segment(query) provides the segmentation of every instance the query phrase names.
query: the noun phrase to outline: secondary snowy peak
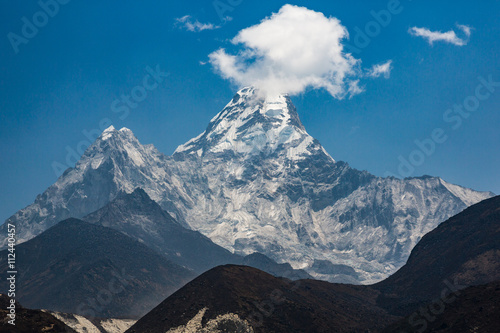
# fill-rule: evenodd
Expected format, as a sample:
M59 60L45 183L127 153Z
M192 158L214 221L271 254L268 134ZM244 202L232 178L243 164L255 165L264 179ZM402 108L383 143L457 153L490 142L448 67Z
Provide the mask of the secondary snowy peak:
M177 148L175 153L182 153L202 155L232 152L236 154L253 155L263 153L267 155L278 151L285 154L290 159L300 159L317 151L326 153L316 140L307 133L299 118L295 108L288 95L262 96L254 87L248 87L240 90L219 114L211 120L206 130L200 135Z
M129 128L122 128L118 131L112 126L104 130L101 135L85 152L73 170L69 173L67 178L80 177L89 177L93 180L95 177L104 178L111 183L113 188L119 193L122 192L131 193L139 186L146 188L149 196L156 200L164 196L165 186L164 182L168 172L165 163L168 158L157 150L152 144L142 145ZM94 174L99 176L90 176Z
M129 129L124 127L119 130L119 131L115 129L116 128L112 125L105 129L99 138L104 141L110 138L114 135L118 133L122 133L128 136L134 136L132 131Z
M76 168L84 168L89 166L95 169L99 168L103 163L110 159L119 160L120 164L133 164L138 167L142 167L146 165L152 154L157 155L159 154L152 145L142 146L131 130L125 127L118 130L111 126L104 130L101 135L85 152L76 166Z
M130 130L125 128L118 130L111 126L105 130L85 152L73 168L68 168L55 183L35 199L34 203L24 209L19 211L8 219L9 223L16 223L18 242L27 241L60 221L70 217L80 218L102 207L121 193L130 193L138 187L148 188L148 195L155 200L165 197L164 192L171 189L164 183L166 177L165 156L156 150L153 145L142 145ZM0 247L5 246L7 239L0 243Z

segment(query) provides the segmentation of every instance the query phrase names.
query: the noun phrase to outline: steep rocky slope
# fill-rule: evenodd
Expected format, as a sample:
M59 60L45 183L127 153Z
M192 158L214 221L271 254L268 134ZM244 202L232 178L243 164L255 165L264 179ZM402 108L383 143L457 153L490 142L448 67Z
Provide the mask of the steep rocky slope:
M31 240L16 247L17 266L20 267L16 282L17 290L16 299L29 308L38 308L81 315L89 317L120 318L138 318L193 278L195 273L171 262L139 242L117 231L74 219L63 221ZM0 254L0 270L7 271L7 252L3 250ZM0 293L8 290L7 280L3 279L0 283Z

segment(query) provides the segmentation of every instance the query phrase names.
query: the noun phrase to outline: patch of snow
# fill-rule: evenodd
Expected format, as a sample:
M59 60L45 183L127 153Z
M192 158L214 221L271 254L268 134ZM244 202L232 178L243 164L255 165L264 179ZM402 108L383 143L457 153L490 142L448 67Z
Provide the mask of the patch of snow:
M484 200L485 194L489 192L479 192L457 185L452 184L440 179L441 183L452 193L461 200L468 206L469 206L482 200Z
M112 125L105 129L101 135L101 139L105 141L106 140L110 138L116 130L114 126Z
M100 320L100 324L106 331L106 333L122 333L124 332L138 321L130 319L106 319L101 321Z
M44 310L63 322L68 326L74 330L79 333L102 333L91 321L84 317L74 314L68 314L57 312L53 312Z

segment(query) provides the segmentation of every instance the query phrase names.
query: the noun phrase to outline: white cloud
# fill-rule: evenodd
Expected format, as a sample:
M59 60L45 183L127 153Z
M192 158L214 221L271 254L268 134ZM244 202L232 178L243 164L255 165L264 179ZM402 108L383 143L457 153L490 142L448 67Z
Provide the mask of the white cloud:
M342 41L348 37L347 30L336 17L326 17L322 13L313 11L306 8L290 5L284 5L279 11L266 18L258 24L242 30L231 40L232 44L238 46L240 51L235 55L227 53L225 49L219 49L209 55L209 61L219 74L240 86L252 85L269 94L286 93L293 95L303 92L306 88L321 89L326 89L333 97L340 98L357 94L363 91L356 78L363 76L360 66L362 62L343 50Z
M467 44L469 40L471 33L471 27L464 25L457 24L457 26L464 34L465 38L459 38L456 33L452 30L445 32L435 31L431 31L427 28L423 28L413 27L409 29L409 33L414 36L422 37L427 40L429 44L433 45L434 42L446 42L455 45L459 46L463 46Z
M381 64L377 64L373 66L369 71L368 69L367 75L370 77L376 78L382 76L382 75L386 78L390 78L390 73L392 69L392 60L390 60L386 62Z
M181 25L184 28L189 31L194 32L199 32L205 30L212 30L220 28L220 26L217 26L211 23L202 23L197 20L193 21L191 16L190 15L186 15L184 16L176 19L177 24Z

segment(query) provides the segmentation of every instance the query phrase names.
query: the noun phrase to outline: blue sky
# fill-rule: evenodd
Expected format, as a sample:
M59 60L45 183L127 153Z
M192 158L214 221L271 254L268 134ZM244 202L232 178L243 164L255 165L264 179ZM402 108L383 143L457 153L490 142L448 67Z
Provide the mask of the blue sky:
M102 120L108 118L116 128L131 128L142 143L153 143L162 153L171 154L176 147L204 130L208 122L231 98L238 87L217 74L208 62L209 54L222 47L235 54L239 47L229 43L241 30L257 24L287 3L307 8L338 19L350 34L349 44L353 45L358 30L363 31L374 19L371 12L385 10L392 1L276 1L222 0L216 3L226 5L221 17L211 1L121 1L119 5L100 1L66 1L52 17L36 14L42 9L36 1L14 2L2 1L0 15L0 185L0 220L4 220L19 209L25 207L57 179L53 164L66 165L67 149L76 150L79 143L86 139L83 131L98 130ZM500 82L500 1L415 1L401 0L398 13L391 15L391 21L353 53L365 69L392 59L390 78L365 79L360 82L365 92L341 100L334 98L324 90L308 89L292 98L308 132L319 140L334 159L346 161L352 166L381 176L389 174L418 176L425 174L440 176L450 182L477 189L500 193L500 113L500 87L474 105L476 89L487 95L479 78ZM146 74L156 67L169 74L124 118L112 108L113 101L141 85ZM460 46L441 41L430 44L425 38L411 35L408 30L415 26L443 32L454 30L459 38L467 39L457 24L472 27L467 45ZM12 33L22 37L23 17L32 23L34 14L40 27L15 48L11 43ZM195 32L189 31L175 19L189 15L191 22L198 21L218 28ZM466 118L446 111L465 102L473 109ZM416 144L415 139L425 143L433 140L435 147L430 153ZM407 161L413 170L401 169L401 158ZM440 130L437 141L433 139L433 131Z

